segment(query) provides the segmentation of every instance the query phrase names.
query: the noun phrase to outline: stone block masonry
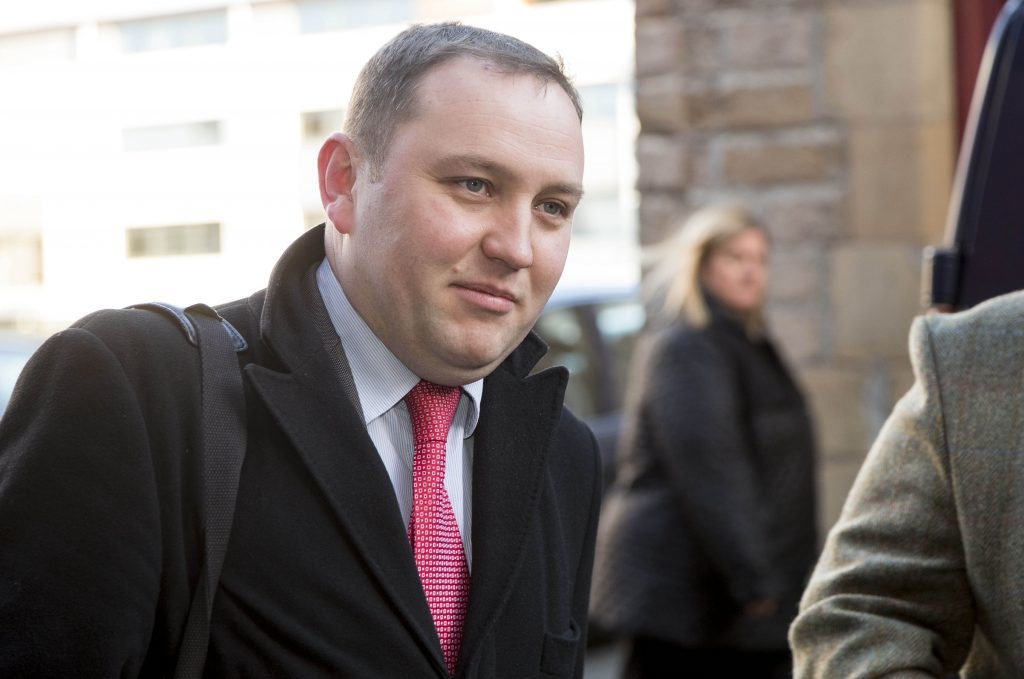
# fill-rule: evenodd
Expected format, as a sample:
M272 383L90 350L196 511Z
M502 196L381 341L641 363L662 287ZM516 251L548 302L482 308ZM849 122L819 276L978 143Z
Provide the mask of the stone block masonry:
M762 216L775 246L768 319L785 355L803 379L817 423L822 454L821 487L822 529L834 522L855 472L885 415L910 384L905 335L917 308L920 247L940 241L955 157L950 0L636 0L638 145L641 243L658 243L695 209L715 200L741 200Z

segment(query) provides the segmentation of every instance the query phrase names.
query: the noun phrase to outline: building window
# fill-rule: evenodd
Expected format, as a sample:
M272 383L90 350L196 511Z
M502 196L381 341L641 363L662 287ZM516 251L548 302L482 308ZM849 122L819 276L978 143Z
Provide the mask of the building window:
M302 113L302 133L304 141L321 143L332 133L340 129L345 113L344 109L330 109L328 110L312 111Z
M42 283L42 240L39 233L13 232L0 232L0 285L30 285Z
M414 0L377 0L370 2L363 0L297 0L301 31L305 33L340 30L377 25L393 24L409 21L414 18Z
M594 116L604 119L616 119L618 112L618 104L620 87L620 83L604 83L578 87L584 108L585 118Z
M220 121L202 121L197 122L167 125L130 128L122 130L122 143L124 151L140 151L215 145L221 142L222 133Z
M70 27L52 30L0 35L0 66L19 65L70 60L74 55L74 31Z
M219 10L125 21L116 23L122 52L138 52L225 43L227 39L227 17L226 10Z
M620 85L612 83L580 87L580 93L584 109L582 128L586 153L585 171L587 195L578 208L574 221L575 230L582 233L615 233L623 229L622 203L620 193L623 184L622 173L624 169L621 161L625 152L618 113L620 93Z
M588 191L585 198L576 209L573 220L573 234L612 234L621 232L624 227L621 201L618 192L614 189L603 189L595 188Z
M132 258L203 254L212 254L220 252L220 233L221 225L217 223L203 223L152 227L132 227L127 230L127 246L128 256Z
M305 231L318 226L326 221L326 216L322 207L318 207L314 208L309 208L303 211L303 227Z

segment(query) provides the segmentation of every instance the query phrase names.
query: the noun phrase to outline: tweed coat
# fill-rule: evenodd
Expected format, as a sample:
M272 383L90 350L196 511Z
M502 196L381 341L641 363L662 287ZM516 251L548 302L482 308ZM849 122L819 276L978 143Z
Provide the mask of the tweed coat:
M946 677L958 671L963 679L1020 677L1024 671L1024 416L1024 293L1011 293L959 314L923 316L915 321L909 338L916 383L897 405L873 445L847 499L840 518L830 534L791 630L797 677Z
M622 636L648 636L689 647L708 646L778 650L786 648L786 633L816 556L813 434L803 396L768 339L750 340L739 322L713 306L710 324L697 330L679 321L653 330L643 339L635 363L615 480L607 496L599 530L592 603L593 619L601 628ZM746 602L769 597L779 605L772 616L755 617L742 614Z
M147 311L123 310L96 313L48 341L31 362L0 425L0 677L164 677L173 664L198 567L196 442L199 392L197 355L173 322ZM219 309L247 339L250 349L240 355L246 392L248 441L232 533L213 607L207 677L384 678L448 677L389 477L344 386L343 352L317 291L314 274L324 255L322 227L306 233L283 255L266 290ZM562 407L565 369L527 375L544 348L532 335L484 381L482 408L474 439L471 591L457 677L578 677L582 674L590 571L601 487L597 447L588 429Z

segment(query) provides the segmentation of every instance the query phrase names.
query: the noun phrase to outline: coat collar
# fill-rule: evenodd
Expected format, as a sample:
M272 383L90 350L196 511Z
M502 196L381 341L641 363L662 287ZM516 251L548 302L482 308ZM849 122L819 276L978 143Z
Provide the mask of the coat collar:
M272 273L260 317L261 339L280 360L280 371L252 364L245 369L256 390L306 463L356 550L378 580L383 591L443 677L445 666L399 511L389 495L390 481L356 406L344 388L347 367L341 347L316 288L314 272L324 255L322 226L305 233L285 252ZM475 435L473 473L473 568L470 599L462 648L463 664L472 659L500 616L525 557L528 537L537 517L550 438L559 420L568 373L562 367L528 375L548 347L533 332L484 382L483 407Z
M507 603L526 556L531 531L536 528L551 437L559 422L568 374L564 368L554 368L526 378L517 371L523 366L509 365L484 380L483 409L475 438L473 472L473 542L474 556L470 598L464 630L461 662L468 664L481 649Z

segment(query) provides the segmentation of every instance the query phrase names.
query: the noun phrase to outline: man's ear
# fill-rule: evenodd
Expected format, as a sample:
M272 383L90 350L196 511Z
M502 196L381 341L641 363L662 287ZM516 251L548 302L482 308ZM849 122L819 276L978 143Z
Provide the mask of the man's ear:
M350 137L341 133L334 133L324 143L319 153L318 162L319 185L323 207L331 224L341 233L346 234L350 233L354 217L353 188L356 180L357 158L354 143Z

